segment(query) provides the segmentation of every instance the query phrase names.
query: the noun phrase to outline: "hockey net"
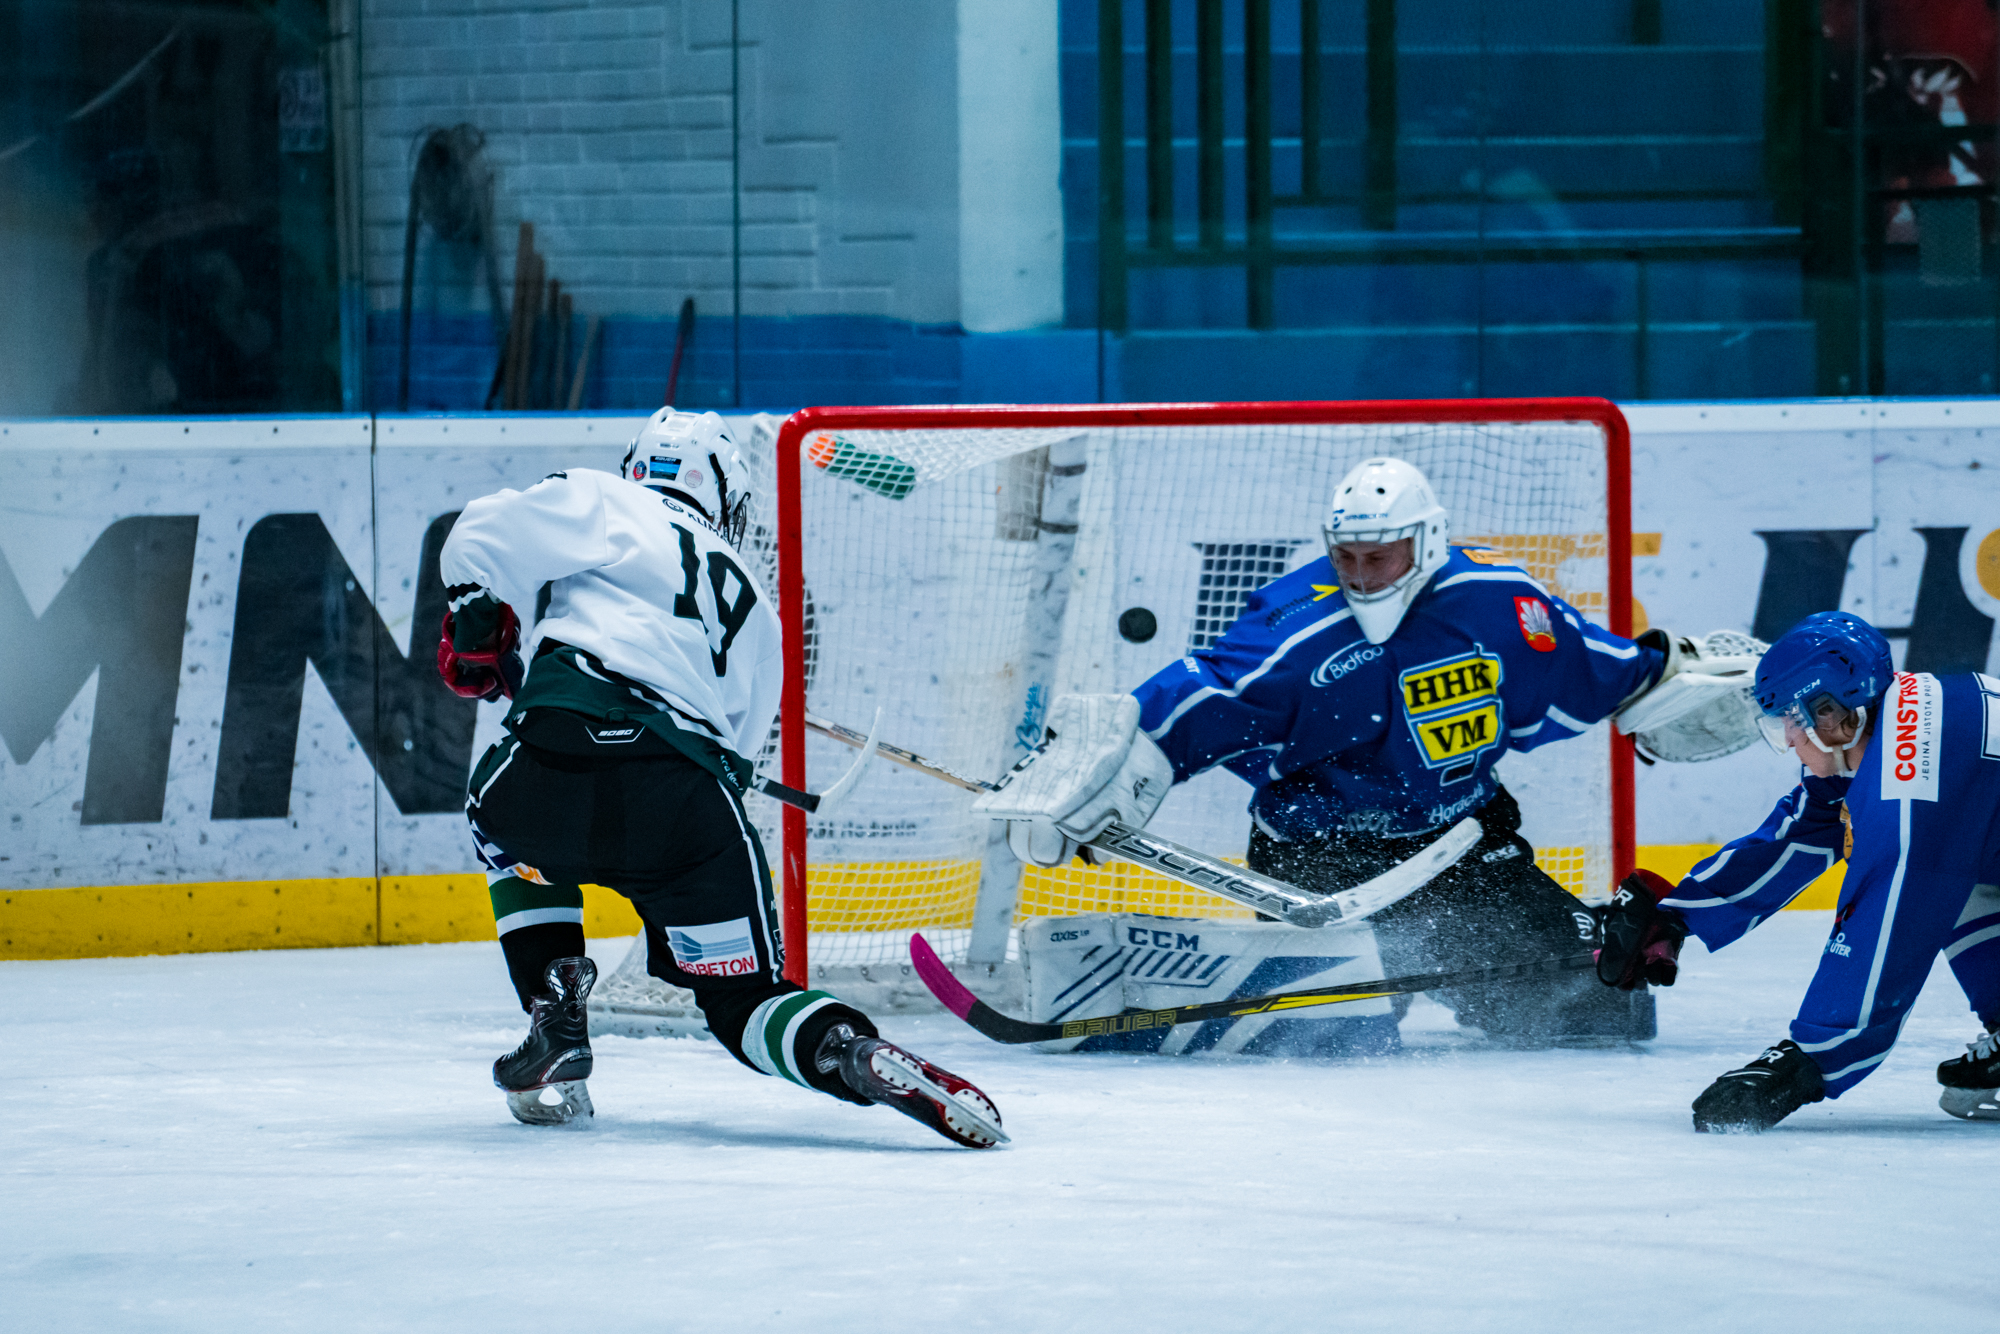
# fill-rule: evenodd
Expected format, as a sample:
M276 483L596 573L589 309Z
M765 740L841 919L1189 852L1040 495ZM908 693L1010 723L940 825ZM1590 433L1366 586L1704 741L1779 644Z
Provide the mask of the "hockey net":
M805 712L865 731L880 707L883 739L959 773L995 780L1038 741L1049 700L1065 691L1125 691L1223 634L1255 588L1323 554L1321 527L1336 482L1362 458L1395 455L1425 470L1451 515L1453 542L1493 546L1600 625L1630 630L1627 440L1622 416L1600 399L1450 402L807 410L757 431L754 452L776 486L749 543L786 621L787 688L780 740L760 765L793 786L820 792L846 771L856 752L804 727ZM1022 919L1127 912L1240 920L1248 910L1129 864L1022 869L961 789L878 760L838 808L821 817L756 800L759 825L781 880L790 976L887 1008L922 991L908 976L908 938L917 931L962 972L1003 979ZM1500 775L1520 800L1539 865L1579 896L1607 893L1631 845L1630 765L1602 723L1587 736L1502 760ZM1174 788L1148 827L1201 851L1240 861L1247 847L1249 786L1220 768ZM627 989L644 990L642 963Z

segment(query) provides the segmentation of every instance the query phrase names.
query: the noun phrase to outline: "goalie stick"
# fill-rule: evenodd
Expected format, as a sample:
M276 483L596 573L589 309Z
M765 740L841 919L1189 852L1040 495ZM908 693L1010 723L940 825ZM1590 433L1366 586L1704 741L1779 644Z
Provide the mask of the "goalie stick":
M1461 858L1483 835L1477 820L1468 817L1404 862L1354 888L1329 895L1318 895L1116 821L1083 845L1109 856L1151 868L1168 877L1242 904L1295 926L1314 927L1359 920L1408 896ZM971 791L991 792L999 786L955 773L924 758L808 713L805 720L810 729L857 747L873 745L884 758Z
M987 1038L1005 1044L1021 1044L1170 1028L1184 1024L1288 1011L1368 999L1591 970L1595 965L1595 952L1444 973L1423 974L1257 997L1198 1003L1164 1010L1127 1010L1112 1016L1050 1022L1027 1021L1007 1015L981 1001L955 977L919 933L910 942L911 961L920 978L945 1007Z

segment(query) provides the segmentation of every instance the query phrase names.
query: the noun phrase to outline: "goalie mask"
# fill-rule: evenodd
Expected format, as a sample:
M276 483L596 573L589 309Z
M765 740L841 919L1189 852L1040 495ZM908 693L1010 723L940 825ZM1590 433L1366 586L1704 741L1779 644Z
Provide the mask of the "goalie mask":
M1870 624L1848 613L1835 611L1812 614L1772 644L1759 663L1754 696L1763 716L1761 723L1766 739L1779 754L1792 754L1791 733L1802 733L1819 750L1834 757L1839 776L1853 775L1846 753L1867 734L1869 711L1889 688L1895 672L1887 640Z
M712 411L699 414L664 408L655 413L627 450L620 468L622 477L692 505L734 546L740 547L749 517L753 494L748 463L736 446L720 416Z
M1391 637L1414 599L1447 560L1448 517L1423 472L1405 461L1373 457L1354 468L1340 483L1323 530L1331 560L1340 546L1353 543L1395 544L1407 540L1408 568L1382 584L1365 588L1342 577L1342 594L1360 629L1371 643L1382 644Z

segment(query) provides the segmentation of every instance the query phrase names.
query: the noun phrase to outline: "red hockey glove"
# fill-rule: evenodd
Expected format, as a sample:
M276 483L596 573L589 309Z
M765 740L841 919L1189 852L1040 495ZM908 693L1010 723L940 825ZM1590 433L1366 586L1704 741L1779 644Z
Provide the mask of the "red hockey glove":
M1621 882L1610 903L1600 908L1601 943L1597 960L1598 977L1605 985L1628 991L1645 984L1666 987L1674 984L1678 972L1677 958L1688 931L1678 912L1658 905L1673 889L1665 879L1650 871L1638 870Z
M448 688L461 697L487 701L514 697L522 681L523 671L518 649L520 639L518 618L510 606L501 603L498 628L485 641L490 647L477 650L459 650L454 647L455 615L448 610L442 622L437 658L438 671Z

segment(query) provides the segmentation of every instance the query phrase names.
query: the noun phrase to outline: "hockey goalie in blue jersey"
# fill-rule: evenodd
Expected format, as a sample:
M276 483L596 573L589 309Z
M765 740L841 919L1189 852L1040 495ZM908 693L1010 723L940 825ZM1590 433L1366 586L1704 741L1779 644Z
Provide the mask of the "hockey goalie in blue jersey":
M1596 939L1596 916L1535 865L1534 850L1520 834L1521 811L1494 771L1502 756L1578 736L1697 661L1702 646L1655 631L1637 643L1601 630L1496 550L1448 547L1448 517L1421 471L1401 460L1369 459L1338 487L1324 528L1329 554L1261 588L1222 639L1156 673L1118 710L1051 709L1051 742L975 808L1008 822L1008 840L1025 862L1065 865L1081 842L1112 819L1143 826L1170 786L1219 764L1251 784L1249 866L1312 891L1341 892L1403 861L1469 814L1483 826L1481 842L1428 885L1372 917L1383 966L1393 975L1437 972L1572 954ZM1512 1042L1578 1036L1652 1037L1652 1000L1641 992L1613 998L1582 976L1440 994L1462 1022Z
M1964 1056L1938 1066L1942 1109L1968 1119L2000 1120L2000 680L1981 674L1897 673L1882 634L1847 612L1811 615L1772 645L1756 672L1756 697L1775 747L1797 754L1807 772L1758 829L1699 863L1676 887L1645 871L1625 881L1608 913L1599 977L1616 987L1645 978L1669 982L1681 941L1692 932L1712 950L1727 945L1783 907L1836 860L1848 863L1834 925L1788 1038L1715 1081L1694 1103L1694 1126L1701 1131L1765 1131L1802 1106L1845 1093L1875 1069L1892 1047L1939 952L1943 952L1985 1030Z

